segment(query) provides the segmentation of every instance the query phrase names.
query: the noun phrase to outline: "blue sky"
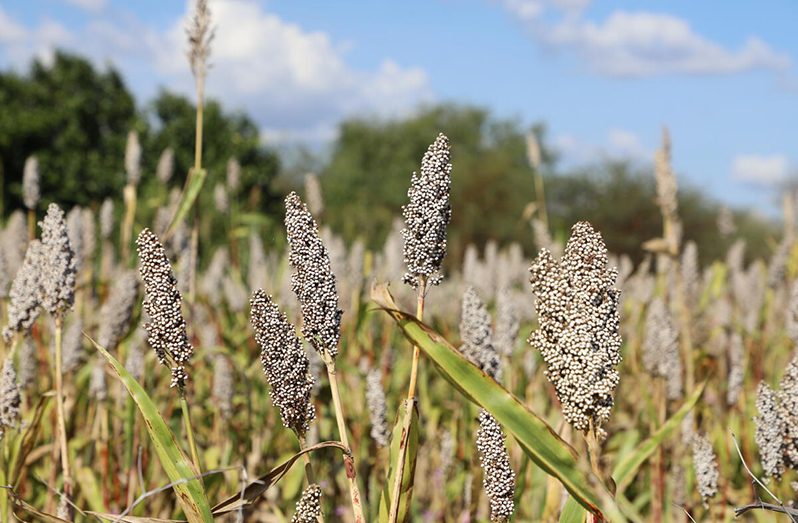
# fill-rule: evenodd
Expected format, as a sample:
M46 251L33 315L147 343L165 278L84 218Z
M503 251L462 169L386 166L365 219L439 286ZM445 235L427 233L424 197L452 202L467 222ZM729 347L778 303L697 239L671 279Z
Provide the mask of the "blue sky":
M325 142L334 137L336 123L350 115L365 112L387 117L407 114L424 102L451 100L490 107L499 116L516 118L526 125L543 119L549 125L551 142L561 150L564 165L579 165L604 156L624 157L650 163L663 124L671 128L675 166L682 179L734 205L754 206L763 213L776 214L775 186L796 171L798 118L798 39L793 26L798 17L798 4L793 1L731 2L709 1L473 0L409 0L402 2L210 0L217 27L208 92L230 107L246 109L257 121L267 142ZM191 0L28 0L0 3L0 66L23 69L33 55L46 59L57 45L84 53L100 64L112 60L142 102L152 97L160 85L191 94L191 81L184 55L184 27Z

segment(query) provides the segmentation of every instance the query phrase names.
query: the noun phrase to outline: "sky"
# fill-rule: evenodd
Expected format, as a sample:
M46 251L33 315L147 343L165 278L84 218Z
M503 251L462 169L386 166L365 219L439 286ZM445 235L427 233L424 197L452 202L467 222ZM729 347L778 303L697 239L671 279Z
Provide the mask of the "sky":
M215 30L207 92L230 109L244 109L259 124L265 143L330 143L342 118L368 113L385 118L407 116L423 104L447 101L474 104L491 109L496 116L515 119L525 126L542 120L548 125L551 143L561 152L563 167L583 165L609 156L650 163L665 125L673 140L673 163L682 183L696 187L731 205L752 207L764 214L778 214L778 184L798 172L798 34L794 30L798 4L793 0L763 0L759 2L572 0L405 0L401 2L262 0L210 0ZM103 67L112 61L140 102L148 101L163 87L192 95L193 86L185 54L185 29L193 0L0 0L0 67L25 71L33 56L47 61L57 47L79 52Z

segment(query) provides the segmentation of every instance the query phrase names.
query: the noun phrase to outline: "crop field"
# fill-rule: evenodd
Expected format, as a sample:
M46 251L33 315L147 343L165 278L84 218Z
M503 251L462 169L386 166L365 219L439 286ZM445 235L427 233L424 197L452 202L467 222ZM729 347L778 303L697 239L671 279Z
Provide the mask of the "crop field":
M444 133L423 138L430 145L407 177L407 195L382 246L346 241L334 232L319 179L311 175L281 202L278 232L266 227L241 186L241 167L231 158L222 183L210 188L203 162L203 100L211 33L207 3L200 1L188 32L198 102L193 165L183 184L174 182L172 151L164 151L155 171L144 170L138 133L131 130L120 166L127 177L123 192L102 202L65 208L42 192L37 158L28 157L22 176L23 208L7 210L0 231L0 521L235 522L547 522L798 521L792 502L798 490L798 259L794 224L795 198L784 198L784 228L765 259L749 255L730 215L720 215L714 235L731 246L721 259L709 260L685 234L667 129L653 163L661 234L639 246L633 256L608 252L603 231L583 220L555 232L548 220L539 146L531 135L526 149L536 191L523 232L535 240L534 256L519 243L492 241L465 247L460 266L447 262L447 230L462 206L450 189L458 170L457 150ZM158 179L159 191L138 191L146 177ZM200 205L201 195L210 193L214 206Z

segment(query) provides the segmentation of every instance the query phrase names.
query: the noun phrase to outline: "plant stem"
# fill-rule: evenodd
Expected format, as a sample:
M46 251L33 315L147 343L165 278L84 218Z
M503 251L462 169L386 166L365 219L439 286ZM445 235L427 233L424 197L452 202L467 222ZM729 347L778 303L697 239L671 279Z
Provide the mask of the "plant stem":
M72 481L70 470L68 449L66 432L63 390L62 361L62 336L63 318L60 314L55 316L55 373L56 389L57 411L57 422L61 459L61 464L63 475L63 490L65 495L69 498L72 492Z
M406 408L401 435L402 440L400 443L398 456L395 466L397 471L394 482L391 499L391 505L389 513L389 523L395 523L398 515L401 493L401 487L405 466L405 462L407 445L415 400L415 392L416 388L420 353L420 348L414 344L410 379L406 403ZM419 284L417 298L416 316L420 322L423 318L427 281L424 276L419 276Z
M355 523L365 523L365 519L362 506L362 499L357 484L357 475L352 450L349 443L346 428L340 397L336 374L335 363L325 350L323 357L327 370L335 412L339 435L342 444L348 449L348 453L344 455L344 463L346 475L348 481Z
M180 388L180 404L183 416L185 428L188 440L193 463L196 469L197 474L201 474L202 470L191 424L189 408L184 388Z
M28 235L28 240L31 241L35 239L36 233L36 214L35 209L28 209L27 215Z

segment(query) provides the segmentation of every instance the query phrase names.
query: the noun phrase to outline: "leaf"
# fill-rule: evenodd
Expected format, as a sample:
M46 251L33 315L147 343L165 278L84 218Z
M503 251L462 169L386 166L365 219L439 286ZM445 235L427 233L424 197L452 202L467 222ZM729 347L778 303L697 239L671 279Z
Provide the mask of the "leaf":
M612 504L611 498L603 496L600 491L606 489L577 457L577 453L568 443L561 439L553 428L525 406L512 394L470 362L457 350L438 334L412 316L398 310L386 286L382 285L373 288L372 297L401 327L405 335L431 359L442 376L466 397L492 414L508 433L516 439L526 454L544 471L557 478L575 499L589 511L601 516L602 498Z
M198 196L207 176L207 171L204 169L190 169L187 181L182 193L175 213L164 236L165 239L171 237L177 226L181 223L193 206Z
M391 495L396 481L397 466L406 417L408 413L408 403L412 403L407 442L407 449L405 453L405 460L400 489L400 499L396 521L403 522L408 520L410 510L417 457L419 433L419 420L418 411L414 401L404 400L401 404L392 433L390 449L390 466L386 483L383 488L380 499L379 512L379 523L388 523L392 499Z
M585 519L588 514L585 510L572 496L568 496L568 498L559 517L559 523L585 523Z
M633 479L638 469L655 451L661 443L671 435L680 425L682 421L688 413L695 405L700 398L706 385L706 381L699 386L676 413L668 420L651 436L642 443L632 452L623 456L615 465L612 475L617 485L617 493L621 494Z
M147 517L129 516L121 516L107 513L88 511L86 513L105 520L115 523L186 523L185 520L178 520Z
M264 493L287 473L298 459L305 454L326 448L337 448L346 453L348 449L339 442L335 441L328 441L314 445L303 450L293 456L264 475L259 477L248 485L240 492L219 503L212 508L212 512L215 517L238 510L250 504Z
M84 334L111 365L135 402L144 419L146 427L161 464L170 480L178 501L190 523L200 522L210 523L213 519L204 488L192 463L178 445L174 435L161 416L152 400L142 387L109 352L84 333Z

